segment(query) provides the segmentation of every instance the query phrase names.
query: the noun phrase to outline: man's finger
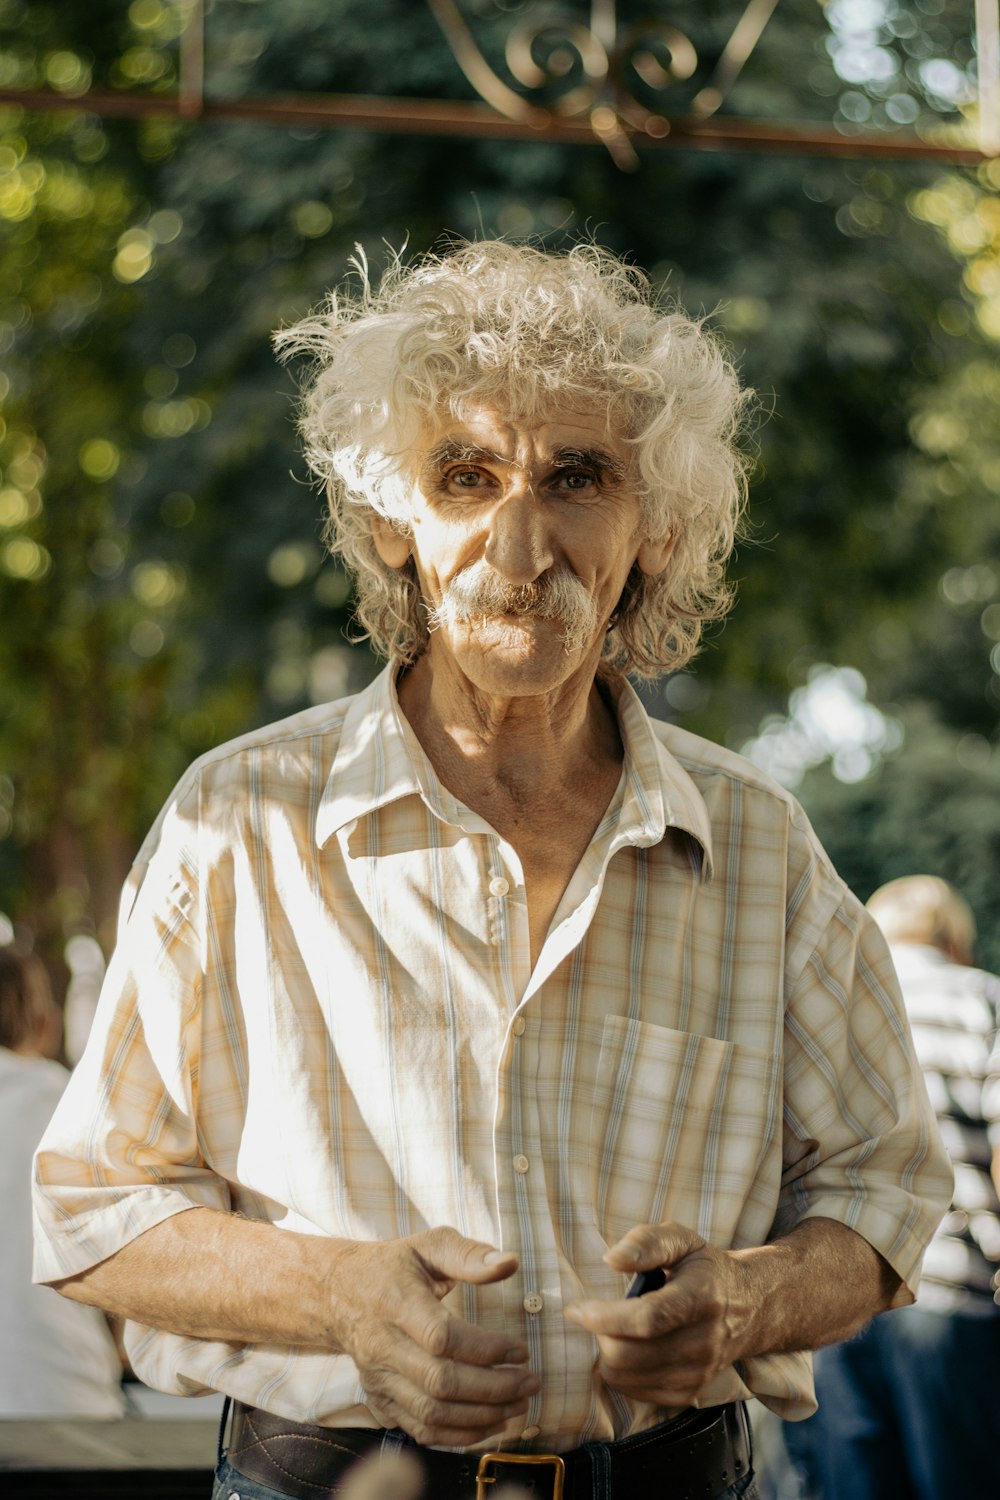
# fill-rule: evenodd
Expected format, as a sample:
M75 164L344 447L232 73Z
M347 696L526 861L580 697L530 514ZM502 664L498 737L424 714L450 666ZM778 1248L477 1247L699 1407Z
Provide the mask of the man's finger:
M417 1384L424 1387L428 1378L438 1380L445 1395L448 1380L461 1392L470 1383L478 1398L509 1400L523 1390L537 1388L537 1377L527 1369L529 1349L509 1335L482 1330L452 1313L415 1280L394 1302L388 1316L357 1327L349 1351L363 1370L404 1369Z
M435 1300L414 1295L397 1308L395 1324L425 1355L441 1361L453 1361L460 1365L487 1367L518 1367L512 1374L524 1374L520 1368L526 1364L530 1356L527 1346L507 1334L484 1330L466 1321Z
M564 1318L596 1335L633 1340L646 1340L667 1334L689 1322L688 1298L665 1300L672 1289L669 1285L660 1291L651 1293L642 1298L603 1301L595 1299L570 1304L564 1310Z
M429 1358L426 1351L408 1339L404 1339L393 1345L384 1368L397 1370L414 1385L436 1400L502 1404L525 1400L540 1388L539 1377L522 1364L457 1361L452 1358Z
M475 1442L500 1432L512 1417L523 1418L528 1406L527 1398L506 1402L446 1401L436 1399L406 1375L388 1369L370 1377L362 1372L369 1405L376 1415L394 1425L399 1425L420 1443L458 1446Z
M656 1371L682 1370L704 1364L706 1355L703 1339L700 1334L683 1329L664 1340L627 1339L608 1335L598 1336L602 1367L645 1373Z
M629 1272L672 1266L706 1244L704 1239L686 1226L671 1222L661 1224L638 1226L631 1230L605 1253L604 1259L614 1269Z
M722 1312L723 1302L715 1279L701 1257L693 1258L670 1274L664 1287L640 1297L606 1301L592 1299L571 1304L564 1310L564 1317L595 1334L642 1340L660 1338L692 1325L714 1320Z
M511 1252L505 1252L487 1243L466 1238L451 1226L441 1226L413 1236L408 1241L433 1279L453 1282L460 1281L476 1284L485 1284L506 1279L518 1269L518 1257Z

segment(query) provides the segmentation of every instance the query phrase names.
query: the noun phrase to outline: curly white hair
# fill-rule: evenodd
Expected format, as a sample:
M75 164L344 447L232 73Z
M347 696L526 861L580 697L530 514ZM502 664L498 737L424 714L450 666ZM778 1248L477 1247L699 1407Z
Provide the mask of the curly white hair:
M306 354L313 358L302 392L300 424L309 466L325 487L329 508L328 545L355 577L357 619L379 653L396 661L413 661L428 643L427 620L412 559L402 570L386 566L375 549L370 523L375 511L406 532L414 454L429 423L448 413L462 421L474 406L493 405L515 421L530 421L570 406L601 404L611 424L632 444L646 535L677 538L667 570L652 578L634 568L607 634L604 665L649 678L681 668L696 652L705 622L723 616L732 600L725 573L745 499L747 460L741 432L750 397L714 335L676 306L657 306L643 273L590 243L559 254L501 241L482 241L421 258L407 267L397 255L375 290L362 252L354 262L361 288L351 294L333 292L322 310L274 336L280 357Z

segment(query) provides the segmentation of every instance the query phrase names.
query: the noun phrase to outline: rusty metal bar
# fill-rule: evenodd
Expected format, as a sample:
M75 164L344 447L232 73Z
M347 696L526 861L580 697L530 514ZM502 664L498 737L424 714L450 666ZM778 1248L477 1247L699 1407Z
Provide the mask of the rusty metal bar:
M199 113L200 120L365 131L380 133L554 142L598 146L589 118L571 119L540 111L537 125L511 120L482 105L452 101L405 100L374 96L298 94L251 97L233 101L204 100ZM944 140L927 141L912 135L844 134L832 129L803 125L795 127L715 116L707 120L684 116L661 122L669 127L663 136L630 129L627 136L637 149L679 148L783 154L935 161L974 166L989 158L979 147ZM40 112L92 113L110 118L184 117L177 97L132 91L91 93L70 98L48 90L0 90L0 101Z

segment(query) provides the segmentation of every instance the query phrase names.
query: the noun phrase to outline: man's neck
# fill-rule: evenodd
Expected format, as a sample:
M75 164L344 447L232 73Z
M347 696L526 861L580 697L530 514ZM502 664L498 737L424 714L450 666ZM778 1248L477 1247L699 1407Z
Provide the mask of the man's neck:
M427 655L400 679L398 696L402 710L443 783L470 806L486 815L507 797L524 813L562 798L570 787L586 800L588 786L595 785L600 798L611 777L617 781L623 754L617 719L590 672L570 680L548 694L502 698L481 692L465 678L459 679L450 661L439 669Z
M558 906L611 801L620 778L623 750L616 717L590 673L548 694L501 699L475 691L470 683L457 681L446 667L437 671L426 656L399 683L399 699L402 710L445 787L490 824L510 844L520 861L526 887L531 963L536 964Z

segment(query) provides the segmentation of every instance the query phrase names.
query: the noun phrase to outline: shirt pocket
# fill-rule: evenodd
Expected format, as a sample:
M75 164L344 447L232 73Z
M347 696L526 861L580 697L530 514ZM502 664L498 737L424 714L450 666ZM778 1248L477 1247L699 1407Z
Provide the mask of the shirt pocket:
M613 1015L605 1017L596 1080L593 1135L597 1221L609 1244L637 1225L675 1221L697 1231L711 1243L728 1247L751 1194L767 1191L757 1180L780 1114L776 1062L769 1052Z

